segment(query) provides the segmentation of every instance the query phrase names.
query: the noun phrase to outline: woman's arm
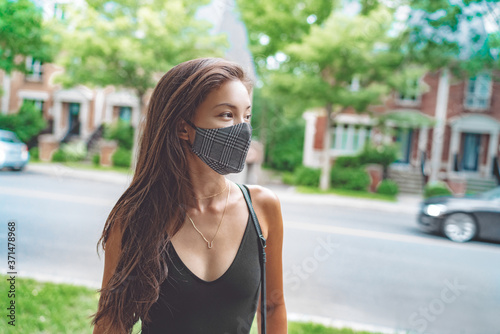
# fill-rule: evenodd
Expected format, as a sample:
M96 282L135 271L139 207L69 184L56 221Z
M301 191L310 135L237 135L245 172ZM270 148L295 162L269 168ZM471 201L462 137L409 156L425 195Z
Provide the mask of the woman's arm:
M255 211L261 225L262 232L266 240L266 287L267 333L278 334L287 334L287 317L283 289L282 247L283 245L283 222L280 203L278 198L271 190L258 186L249 186L250 191ZM259 299L257 317L260 332L260 297Z
M105 257L103 278L102 283L102 287L105 287L114 273L118 262L121 251L121 233L119 229L115 223L113 225L108 233L108 238L105 245ZM109 326L105 318L101 318L99 322L94 326L93 334L114 334L119 332L117 331L105 331Z

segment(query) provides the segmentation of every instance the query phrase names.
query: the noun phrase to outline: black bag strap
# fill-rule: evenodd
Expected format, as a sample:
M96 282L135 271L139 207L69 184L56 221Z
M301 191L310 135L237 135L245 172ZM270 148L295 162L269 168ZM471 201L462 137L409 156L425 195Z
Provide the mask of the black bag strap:
M266 334L266 274L265 269L266 257L265 250L266 244L266 240L263 235L257 217L253 208L249 191L246 185L241 184L237 184L240 188L242 192L249 210L250 214L256 230L259 237L261 248L260 260L261 270L261 307L260 311L261 317L261 334Z

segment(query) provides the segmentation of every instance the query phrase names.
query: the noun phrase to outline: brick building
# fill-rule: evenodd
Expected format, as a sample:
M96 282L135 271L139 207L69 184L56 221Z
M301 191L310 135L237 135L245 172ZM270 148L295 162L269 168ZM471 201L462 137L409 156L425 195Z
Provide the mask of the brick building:
M331 121L330 136L330 158L333 164L336 157L342 155L353 155L360 151L366 141L380 142L385 140L399 143L400 149L398 161L391 165L389 175L399 183L402 191L413 192L420 192L425 179L446 181L453 188L458 183L464 183L469 191L478 191L495 186L498 181L498 167L500 151L500 83L492 80L492 74L485 72L467 80L459 80L452 77L446 70L434 73L427 73L422 79L427 87L426 92L409 96L394 93L380 106L373 106L368 114L358 114L351 110L337 116ZM321 166L326 119L324 110L319 109L305 112L304 117L306 121L306 126L303 165L313 167ZM377 118L382 115L406 115L405 119L421 119L430 121L428 126L401 123L385 124L393 128L392 135L382 134L377 125Z

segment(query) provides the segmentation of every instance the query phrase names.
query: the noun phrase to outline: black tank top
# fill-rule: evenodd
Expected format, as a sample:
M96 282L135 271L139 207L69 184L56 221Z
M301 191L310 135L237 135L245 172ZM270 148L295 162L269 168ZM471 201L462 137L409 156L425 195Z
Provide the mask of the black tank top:
M171 255L166 257L169 270L167 279L160 285L160 296L150 309L151 323L142 323L142 334L248 334L255 316L259 297L261 272L259 260L259 241L257 232L249 214L245 231L237 253L232 263L225 273L214 281L206 281L198 277L185 266L170 242L165 253Z

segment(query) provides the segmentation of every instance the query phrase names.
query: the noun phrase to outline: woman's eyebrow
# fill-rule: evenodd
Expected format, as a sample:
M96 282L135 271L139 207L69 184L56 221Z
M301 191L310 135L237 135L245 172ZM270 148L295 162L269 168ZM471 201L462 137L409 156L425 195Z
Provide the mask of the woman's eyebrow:
M214 109L221 106L226 106L233 109L237 109L237 106L233 105L235 104L227 103L220 103L216 105L212 108ZM247 106L246 110L247 110L251 108L251 105Z

